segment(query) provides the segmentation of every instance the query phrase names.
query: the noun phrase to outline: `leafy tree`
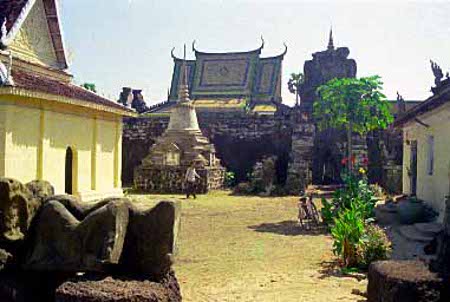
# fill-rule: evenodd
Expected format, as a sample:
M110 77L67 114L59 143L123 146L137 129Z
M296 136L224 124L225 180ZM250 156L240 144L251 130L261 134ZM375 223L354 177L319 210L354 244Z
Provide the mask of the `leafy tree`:
M295 105L298 106L299 104L299 88L304 82L304 75L301 73L292 73L290 78L288 82L288 88L290 92L296 96L296 101Z
M80 86L86 89L95 93L97 92L96 87L97 86L93 83L86 83L88 82L84 83Z
M363 135L373 130L380 129L385 129L389 124L393 122L393 118L390 112L390 105L387 101L385 95L381 92L382 84L380 76L370 76L372 77L354 78L348 78L332 79L317 89L319 100L314 103L314 117L317 123L319 129L333 128L345 130L347 135L347 155L349 159L352 158L352 133L356 132ZM349 160L349 169L352 170L352 160Z

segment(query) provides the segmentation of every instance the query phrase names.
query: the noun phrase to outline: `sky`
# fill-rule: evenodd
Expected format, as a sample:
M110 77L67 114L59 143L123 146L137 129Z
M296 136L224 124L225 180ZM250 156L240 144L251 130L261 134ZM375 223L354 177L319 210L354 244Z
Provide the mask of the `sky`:
M170 53L173 46L178 57L182 57L183 44L187 43L188 59L195 58L190 46L195 39L197 49L205 52L247 51L259 47L261 34L265 41L262 57L280 54L284 49L283 43L288 44L288 51L283 62L282 89L283 103L293 105L295 97L286 88L290 73L303 71L304 61L311 59L312 53L326 49L329 30L332 25L335 47L349 47L351 58L356 60L358 68L357 77L380 75L384 83L384 92L389 99L395 99L397 90L407 100L423 100L431 95L430 87L435 84L429 60L435 60L445 72L450 71L450 4L443 1L424 1L420 2L402 1L337 1L217 0L189 0L179 1L157 0L60 0L60 9L66 49L70 64L70 72L75 75L75 83L94 82L100 94L116 101L123 86L142 89L147 103L152 104L165 100L170 86L173 63Z

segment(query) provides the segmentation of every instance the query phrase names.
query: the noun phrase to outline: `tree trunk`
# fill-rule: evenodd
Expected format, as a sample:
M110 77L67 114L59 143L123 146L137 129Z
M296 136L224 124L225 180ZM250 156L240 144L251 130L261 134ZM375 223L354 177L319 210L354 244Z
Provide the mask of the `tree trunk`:
M348 168L349 172L352 172L353 170L352 151L353 146L352 145L352 132L353 126L351 121L347 129L347 152L348 164Z

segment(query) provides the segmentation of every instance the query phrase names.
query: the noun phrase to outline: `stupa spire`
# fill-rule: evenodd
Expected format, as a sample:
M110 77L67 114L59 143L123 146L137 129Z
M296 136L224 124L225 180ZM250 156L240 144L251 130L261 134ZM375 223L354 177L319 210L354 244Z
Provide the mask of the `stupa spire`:
M182 67L182 81L180 85L179 92L179 98L180 102L185 103L190 102L189 96L188 77L187 67L186 60L186 44L184 44L183 62Z
M330 28L329 39L327 49L330 50L334 50L333 34L332 29L333 28Z

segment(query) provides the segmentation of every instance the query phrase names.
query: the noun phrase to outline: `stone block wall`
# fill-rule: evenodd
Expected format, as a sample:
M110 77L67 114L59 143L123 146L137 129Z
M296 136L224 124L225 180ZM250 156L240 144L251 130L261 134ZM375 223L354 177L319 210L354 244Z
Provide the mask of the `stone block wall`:
M178 166L176 167L155 168L139 167L135 168L135 178L134 185L137 190L152 193L159 193L163 192L170 193L181 193L185 192L185 176L187 167ZM195 169L201 178L197 183L197 193L206 193L211 190L220 189L223 183L225 171L223 168L213 168L207 167L204 169Z
M209 112L197 112L200 126L203 133L216 147L217 156L228 170L235 172L238 181L245 179L255 163L264 157L273 155L277 157L276 169L279 182L285 182L288 162L291 148L292 130L290 119L283 116L250 116L244 113L236 112L213 113ZM122 181L125 187L133 184L133 170L140 164L142 159L148 154L150 148L158 136L162 134L167 127L169 120L169 116L152 116L148 117L128 118L124 119L123 147L123 162Z

